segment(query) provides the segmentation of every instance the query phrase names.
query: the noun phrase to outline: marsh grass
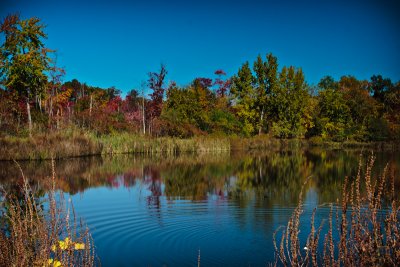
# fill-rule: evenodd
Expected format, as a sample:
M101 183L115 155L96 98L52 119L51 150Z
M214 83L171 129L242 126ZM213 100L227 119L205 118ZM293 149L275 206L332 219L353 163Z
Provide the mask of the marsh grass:
M192 154L211 153L215 154L230 153L233 151L289 151L312 147L322 147L334 149L343 148L374 148L374 150L395 150L399 148L399 143L378 142L370 143L365 143L345 142L339 143L318 141L314 139L307 140L303 139L277 139L267 135L261 135L247 138L243 137L203 135L184 139L173 137L156 137L146 136L124 132L118 132L105 135L99 135L92 131L78 129L73 127L47 133L36 133L32 137L24 136L15 137L8 135L0 134L0 160L29 160L58 159L93 155L134 154L154 155L159 154L170 156L192 153Z
M298 205L290 218L286 227L279 228L274 234L275 261L274 266L280 265L287 266L397 266L400 262L400 223L399 202L395 191L394 174L386 166L379 177L373 179L371 172L376 157L371 156L363 176L361 173L362 165L360 160L358 174L353 182L346 178L343 184L341 201L331 205L329 217L322 221L318 227L315 223L316 209L312 212L311 221L311 230L303 247L299 237L300 229L300 216L303 211L303 192L300 193ZM279 241L276 239L280 235ZM320 235L326 232L324 236Z
M0 138L0 160L16 160L49 159L55 158L53 159L93 155L100 154L102 150L102 145L98 142L90 138L84 133L75 132L71 134L65 133L57 133L37 135L32 137L11 137L9 136Z
M2 191L2 206L1 215L4 219L0 235L0 266L93 266L95 262L95 255L93 241L88 228L80 221L78 222L71 202L66 203L62 193L57 193L55 189L55 183L54 160L52 177L48 178L47 181L52 189L48 192L46 204L38 199L29 184L28 180L23 174L21 169L22 178L22 182L20 190L22 193L19 197L9 192ZM61 240L69 240L67 245L61 245ZM48 208L43 207L48 204Z
M230 144L228 138L197 137L186 139L163 137L155 138L136 135L131 135L127 133L121 134L111 135L96 137L103 146L103 154L139 153L149 155L153 154L176 155L183 153L201 153L205 152L222 153L230 152Z

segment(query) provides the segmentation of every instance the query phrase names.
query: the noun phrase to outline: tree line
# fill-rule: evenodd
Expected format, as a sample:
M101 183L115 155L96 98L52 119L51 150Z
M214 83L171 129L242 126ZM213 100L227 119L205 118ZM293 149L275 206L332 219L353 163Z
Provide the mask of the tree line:
M353 76L343 76L338 81L329 76L323 77L317 85L307 85L302 69L291 66L279 67L277 57L270 53L264 57L259 55L253 63L245 62L234 76L229 78L223 70L216 70L213 77L196 77L189 85L181 86L173 82L165 83L168 72L163 64L158 71L148 73L148 80L138 89L131 89L124 98L116 87L102 88L88 85L75 79L71 81L63 82L65 71L57 66L53 51L45 47L44 41L47 37L44 31L45 27L38 18L21 19L19 15L9 15L2 21L0 31L3 41L0 48L0 127L2 135L30 135L36 132L56 131L71 127L75 127L92 131L98 134L106 134L123 131L154 136L171 136L184 138L197 135L248 136L263 134L279 138L312 138L337 141L352 140L364 141L379 140L400 140L400 82L394 82L379 75L374 75L368 80L360 80Z

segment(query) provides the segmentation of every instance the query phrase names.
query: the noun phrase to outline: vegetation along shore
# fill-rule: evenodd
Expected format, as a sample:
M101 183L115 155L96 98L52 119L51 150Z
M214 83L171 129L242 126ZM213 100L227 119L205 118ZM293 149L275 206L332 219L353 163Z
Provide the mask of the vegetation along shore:
M321 147L327 149L362 149L378 151L385 150L398 150L400 146L400 142L380 142L376 141L372 142L364 142L348 141L344 142L322 141L318 141L303 139L279 139L266 136L242 137L224 137L198 136L184 139L173 137L153 137L122 133L98 136L81 132L54 133L47 135L41 134L30 137L12 137L8 136L0 138L0 160L45 160L97 155L130 154L128 153L145 154L149 155L153 154L176 155L184 153L194 153L198 154L207 153L229 153L237 151L264 151L262 150L275 151L305 149L315 147Z

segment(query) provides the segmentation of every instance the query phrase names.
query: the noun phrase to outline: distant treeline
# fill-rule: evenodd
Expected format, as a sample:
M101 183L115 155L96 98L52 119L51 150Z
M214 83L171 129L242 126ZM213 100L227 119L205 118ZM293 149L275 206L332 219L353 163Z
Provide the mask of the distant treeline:
M159 71L149 73L147 82L141 89L132 89L123 99L117 87L101 88L88 85L77 80L62 82L65 71L55 65L55 60L51 58L52 51L46 48L42 40L46 37L43 24L36 17L24 20L17 15L9 15L1 24L0 32L3 42L0 47L0 127L2 135L16 135L25 136L37 132L55 131L73 127L89 130L101 135L117 132L126 132L156 136L169 136L185 138L199 135L234 136L251 136L263 134L279 138L312 138L316 140L342 141L346 140L371 141L400 140L400 82L394 82L379 75L372 76L370 80L359 80L352 76L343 76L337 81L329 76L323 77L317 85L307 85L301 68L283 66L279 68L277 59L274 55L258 56L254 63L245 62L233 77L228 77L223 70L216 70L213 77L196 77L189 85L180 86L173 82L166 84L167 70L163 64Z

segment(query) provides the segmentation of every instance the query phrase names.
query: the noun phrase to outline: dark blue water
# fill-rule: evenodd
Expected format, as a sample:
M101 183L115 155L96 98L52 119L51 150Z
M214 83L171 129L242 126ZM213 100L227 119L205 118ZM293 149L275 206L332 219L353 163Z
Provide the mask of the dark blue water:
M330 208L326 204L340 197L341 185L345 175L354 177L357 172L360 151L316 151L307 151L225 155L188 155L172 158L157 156L151 158L138 156L117 156L110 158L85 158L60 161L56 163L57 187L71 196L77 215L83 218L91 230L98 255L103 266L197 266L199 255L201 266L265 266L274 260L273 234L278 227L286 224L296 205L301 188L307 177L313 176L304 188L304 209L300 237L304 245L309 229L312 209L319 205L316 222L328 217ZM51 174L50 163L22 163L25 174L32 179L33 189L45 191L41 186L41 177ZM373 172L377 173L388 163L396 172L400 165L397 153L376 153L377 159ZM0 184L10 187L16 182L17 172L12 164L0 163ZM367 158L364 152L363 161Z

